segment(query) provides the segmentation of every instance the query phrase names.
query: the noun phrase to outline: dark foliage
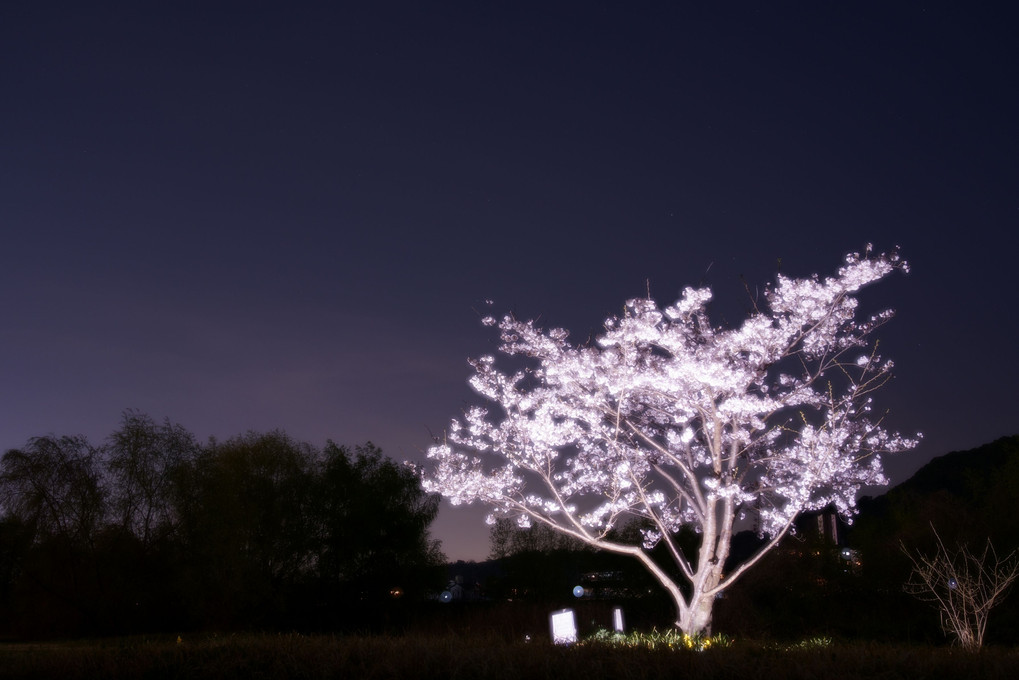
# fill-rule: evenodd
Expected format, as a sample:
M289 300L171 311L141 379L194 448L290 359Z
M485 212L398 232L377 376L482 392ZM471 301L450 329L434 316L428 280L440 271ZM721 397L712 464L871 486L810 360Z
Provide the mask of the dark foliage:
M317 522L314 534L317 538L314 586L321 599L318 607L323 626L332 628L346 626L355 620L374 626L390 622L404 610L403 601L419 601L441 584L443 558L437 542L430 539L426 530L438 512L438 498L423 495L414 472L383 457L381 450L369 443L351 450L328 442L313 492L312 505Z
M440 583L443 557L427 532L437 510L437 499L425 496L411 471L388 460L371 443L351 451L330 442L323 452L291 439L284 432L252 433L202 446L180 425L156 423L144 414L126 412L120 429L98 447L79 437L32 438L24 448L8 451L0 462L0 633L26 638L193 630L369 628L391 622L424 598L424 585Z

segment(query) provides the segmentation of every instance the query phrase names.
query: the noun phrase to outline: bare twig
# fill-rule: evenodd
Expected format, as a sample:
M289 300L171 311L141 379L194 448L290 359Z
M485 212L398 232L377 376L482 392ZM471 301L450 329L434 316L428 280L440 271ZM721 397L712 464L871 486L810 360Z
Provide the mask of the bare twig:
M902 544L902 550L913 564L913 571L904 586L905 591L923 601L929 602L939 610L942 627L945 633L954 637L962 647L976 650L982 646L990 610L1003 599L1009 588L1019 575L1019 553L1013 551L1003 558L999 558L990 540L979 555L972 553L967 545L959 544L954 552L949 552L932 524L937 546L933 555L913 554Z

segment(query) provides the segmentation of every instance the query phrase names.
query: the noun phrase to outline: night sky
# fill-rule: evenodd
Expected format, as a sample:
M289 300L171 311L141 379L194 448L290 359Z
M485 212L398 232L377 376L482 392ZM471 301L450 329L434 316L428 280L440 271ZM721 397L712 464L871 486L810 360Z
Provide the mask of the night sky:
M1019 243L1019 60L1012 17L966 3L558 2L53 2L7 0L0 13L0 450L22 446L32 435L84 434L97 443L115 429L127 407L180 423L203 439L279 428L310 444L375 442L393 459L421 460L430 440L471 402L469 357L491 352L497 337L478 322L491 298L494 310L569 328L583 342L628 298L647 294L667 304L688 284L715 288L715 322L736 325L751 306L747 293L783 274L834 273L844 254L872 242L879 251L898 245L914 270L866 289L860 301L866 310L894 307L898 317L879 332L883 352L897 361L896 380L876 397L893 429L926 434L921 447L886 464L894 482L902 481L931 457L1019 432L1016 247ZM481 511L444 508L432 529L450 559L483 559L490 549Z

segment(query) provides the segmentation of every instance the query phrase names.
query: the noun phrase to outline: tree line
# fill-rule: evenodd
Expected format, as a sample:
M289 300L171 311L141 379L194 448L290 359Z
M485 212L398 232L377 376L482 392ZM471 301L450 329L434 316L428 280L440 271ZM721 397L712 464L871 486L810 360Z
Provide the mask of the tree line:
M282 431L254 432L202 444L183 426L128 410L116 430L98 445L81 436L39 436L2 455L0 470L0 632L20 636L84 635L169 630L261 628L332 629L376 624L441 580L444 557L427 531L438 510L438 498L423 493L414 472L389 460L371 443L350 448L329 442L321 449L293 439Z

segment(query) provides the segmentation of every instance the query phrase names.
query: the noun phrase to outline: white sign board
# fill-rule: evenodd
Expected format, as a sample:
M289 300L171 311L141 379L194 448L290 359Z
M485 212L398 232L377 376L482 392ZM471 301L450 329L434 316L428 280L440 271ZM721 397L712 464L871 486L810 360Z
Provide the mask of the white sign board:
M551 637L554 644L571 644L577 642L577 629L575 615L573 609L564 609L550 614Z

